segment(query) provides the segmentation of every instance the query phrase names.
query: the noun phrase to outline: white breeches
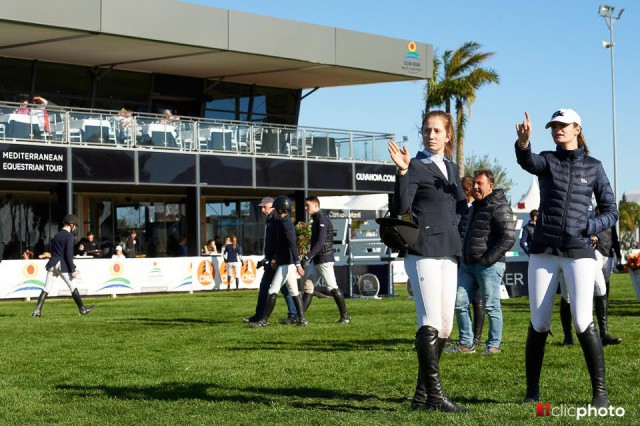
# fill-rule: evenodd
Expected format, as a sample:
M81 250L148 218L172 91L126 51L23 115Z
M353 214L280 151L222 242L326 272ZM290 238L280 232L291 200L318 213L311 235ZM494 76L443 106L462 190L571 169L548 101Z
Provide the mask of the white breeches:
M59 277L63 280L72 293L76 287L73 283L73 278L71 274L72 273L62 272L60 268L60 262L55 266L47 271L45 282L44 291L49 294L52 291L55 280L54 278Z
M282 286L286 284L289 291L292 297L296 297L299 294L297 282L297 275L296 266L293 264L288 264L286 265L282 265L277 268L273 280L269 289L269 294L277 294Z
M549 330L552 318L552 310L561 271L564 276L569 297L572 302L570 306L574 324L577 333L582 333L593 320L592 310L595 276L595 260L588 258L575 259L543 254L534 254L530 256L528 270L528 285L531 320L534 329L538 332L545 332Z
M595 281L594 296L606 296L606 283L609 279L612 267L612 262L610 262L611 258L602 256L600 252L596 251L595 274ZM567 291L564 275L561 272L559 280L562 298L569 303L571 299Z
M328 262L315 265L312 261L307 266L304 281L304 289L306 293L313 293L315 284L321 276L329 290L338 289L334 268L334 262Z
M239 261L235 262L228 262L226 263L227 273L227 280L230 281L232 276L232 274L235 278L236 279L240 279L241 275L241 269L242 263ZM233 274L232 273L233 270Z
M452 330L457 287L458 264L455 257L449 257L429 258L407 254L404 261L406 272L412 287L417 316L418 328L425 326L430 326L437 329L441 338L448 338Z

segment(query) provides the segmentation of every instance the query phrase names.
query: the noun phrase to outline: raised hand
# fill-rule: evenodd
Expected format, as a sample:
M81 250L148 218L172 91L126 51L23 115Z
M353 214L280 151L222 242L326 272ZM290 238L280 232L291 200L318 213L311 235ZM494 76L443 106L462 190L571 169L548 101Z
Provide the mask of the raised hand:
M397 167L401 170L406 170L409 166L410 159L410 155L405 145L401 148L397 145L394 139L391 139L388 144L388 149L392 160Z
M529 140L532 132L532 127L528 112L525 112L525 119L522 123L516 124L516 131L518 136L518 140L517 142L519 146L523 149L527 148L529 144Z

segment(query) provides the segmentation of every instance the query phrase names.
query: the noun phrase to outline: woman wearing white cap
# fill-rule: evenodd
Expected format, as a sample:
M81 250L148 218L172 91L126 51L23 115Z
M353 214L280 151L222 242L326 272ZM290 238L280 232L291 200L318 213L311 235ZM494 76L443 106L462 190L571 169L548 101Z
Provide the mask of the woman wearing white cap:
M116 252L112 255L112 259L126 259L126 257L123 253L123 248L121 245L117 245L114 250Z
M584 354L592 385L592 407L608 407L609 403L605 382L604 354L600 338L593 322L592 308L595 274L595 256L590 237L612 227L618 218L616 200L601 162L590 156L582 130L580 117L573 109L560 109L555 112L544 128L551 128L551 134L556 146L555 151L543 151L539 154L532 153L530 139L532 128L528 113L522 123L516 124L517 138L515 149L517 160L523 169L538 177L540 186L540 210L530 248L530 257L528 271L528 284L531 316L526 345L526 365L527 387L524 402L537 402L539 398L539 383L546 339L549 332L559 273L563 272L571 301L571 309L578 338ZM601 213L597 216L588 215L593 194Z

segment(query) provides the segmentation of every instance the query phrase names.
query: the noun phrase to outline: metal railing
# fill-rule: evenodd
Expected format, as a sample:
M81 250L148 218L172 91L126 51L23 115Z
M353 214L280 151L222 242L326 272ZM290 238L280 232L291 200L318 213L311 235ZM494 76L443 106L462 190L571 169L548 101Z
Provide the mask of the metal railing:
M385 163L391 162L386 148L388 141L394 135L382 133L355 131L224 120L119 111L71 108L48 105L44 109L41 105L0 102L0 140L19 141L36 141L51 144L64 144L121 148L161 149L194 152L210 152L249 155L261 155L343 160L356 160Z

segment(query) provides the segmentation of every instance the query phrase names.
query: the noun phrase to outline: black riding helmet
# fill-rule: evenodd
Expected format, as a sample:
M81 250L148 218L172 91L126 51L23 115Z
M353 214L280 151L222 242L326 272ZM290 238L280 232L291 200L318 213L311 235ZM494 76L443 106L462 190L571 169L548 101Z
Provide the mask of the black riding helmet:
M68 224L77 226L79 225L79 221L77 217L73 214L67 214L63 219L63 224Z
M277 196L273 202L272 206L276 211L278 213L290 212L292 209L292 203L290 199L288 197L284 196Z

